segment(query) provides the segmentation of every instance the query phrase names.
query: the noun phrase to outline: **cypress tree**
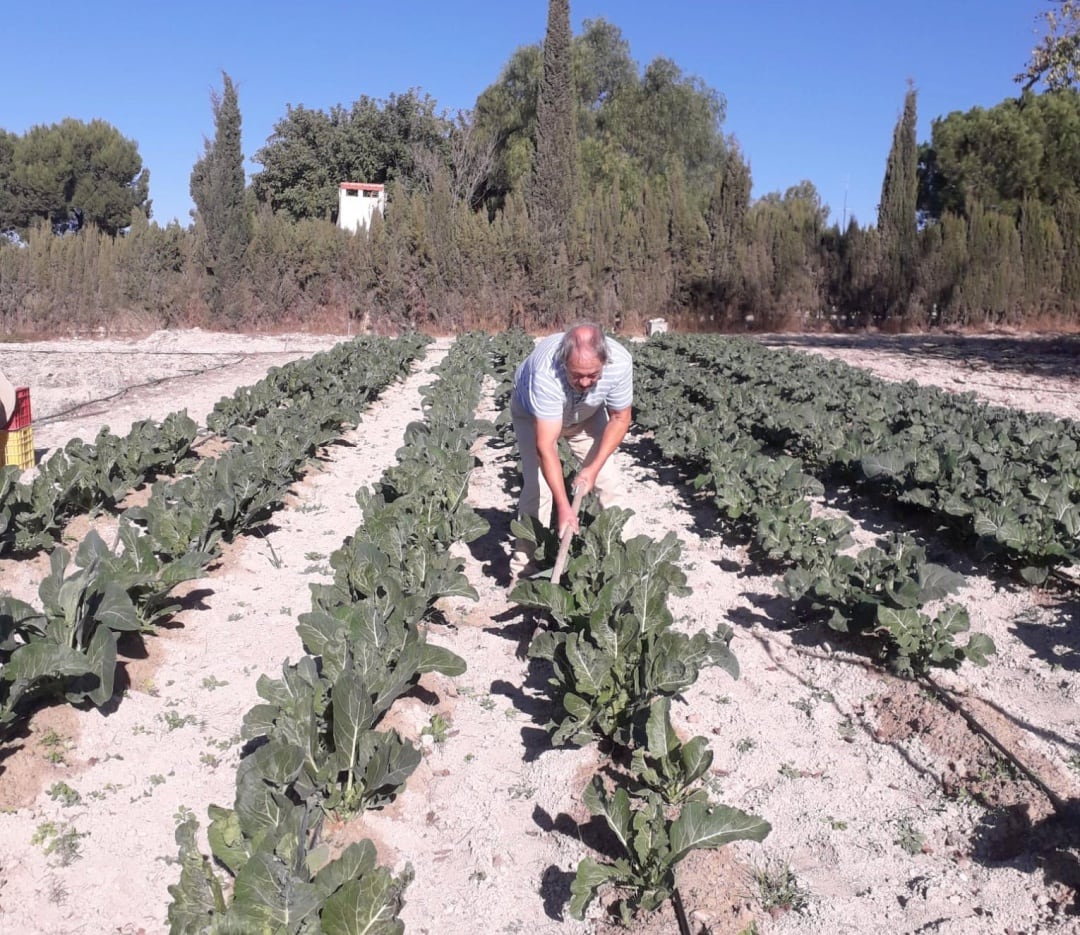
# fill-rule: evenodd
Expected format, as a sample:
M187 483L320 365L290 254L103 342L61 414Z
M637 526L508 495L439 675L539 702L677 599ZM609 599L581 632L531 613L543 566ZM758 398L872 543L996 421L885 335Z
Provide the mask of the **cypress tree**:
M216 131L213 141L206 140L204 155L194 165L190 179L190 191L196 207L197 228L201 231L204 260L210 279L209 297L211 307L216 313L229 312L227 306L237 297L231 294L243 276L246 251L251 238L252 225L245 198L245 179L241 141L241 119L236 88L228 74L222 71L223 87L221 94L210 93ZM232 308L231 318L237 319L241 311Z
M1074 322L1080 321L1080 197L1070 196L1061 199L1055 207L1055 217L1063 242L1061 293L1064 314Z
M706 217L711 241L711 270L714 282L714 291L722 302L731 300L738 292L738 247L746 241L747 222L752 186L750 168L735 145L728 147L723 170L716 178Z
M543 52L543 67L537 101L536 155L534 163L534 204L542 212L547 212L552 223L557 224L569 215L573 202L576 165L575 96L573 80L569 0L550 0Z
M1016 321L1023 294L1023 270L1019 234L1015 223L1011 217L985 208L977 199L972 205L968 226L967 266L961 283L963 323L968 324L1011 323Z
M916 122L916 90L910 85L905 97L903 112L895 126L892 144L887 161L878 213L878 223L882 252L882 288L883 312L886 317L903 314L914 284L918 243L916 209L918 192Z
M1061 235L1051 209L1033 198L1026 198L1023 203L1020 218L1020 231L1025 287L1025 304L1028 312L1037 315L1052 314L1057 308L1062 278L1062 269L1064 246Z
M702 214L691 201L687 191L684 171L681 164L676 162L668 176L669 194L671 209L670 242L674 278L673 295L681 304L694 304L704 285L709 254L709 233Z
M537 102L536 147L530 193L530 211L545 247L556 253L561 245L567 255L571 254L567 240L570 231L575 193L576 152L575 99L573 80L569 0L550 0L546 34L543 49L543 70Z

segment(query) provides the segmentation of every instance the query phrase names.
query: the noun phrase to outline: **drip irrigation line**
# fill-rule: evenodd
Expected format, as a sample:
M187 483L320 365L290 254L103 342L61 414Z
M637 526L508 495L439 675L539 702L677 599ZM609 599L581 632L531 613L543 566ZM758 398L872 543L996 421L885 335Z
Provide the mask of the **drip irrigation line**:
M151 356L184 357L188 356L201 357L221 357L238 354L236 351L178 351L130 350L90 349L36 349L17 346L11 351L12 345L5 345L11 353L22 353L27 355L42 356L82 354L81 355L91 354L95 357L108 356ZM244 356L257 356L262 354L293 353L287 349L274 351L246 352Z
M674 887L671 898L679 929L680 935L692 935L692 933L678 887Z
M34 424L48 424L60 421L89 407L114 400L132 391L155 387L174 379L182 377L200 376L207 373L215 372L248 359L249 355L240 355L217 365L200 369L182 371L176 374L122 387L113 394L84 402L44 417L35 417Z
M1018 759L1016 755L1008 748L946 689L938 683L929 675L924 675L918 680L929 690L948 708L961 716L972 730L988 742L995 750L1012 764L1047 797L1058 815L1067 815L1077 807L1053 791L1032 769Z

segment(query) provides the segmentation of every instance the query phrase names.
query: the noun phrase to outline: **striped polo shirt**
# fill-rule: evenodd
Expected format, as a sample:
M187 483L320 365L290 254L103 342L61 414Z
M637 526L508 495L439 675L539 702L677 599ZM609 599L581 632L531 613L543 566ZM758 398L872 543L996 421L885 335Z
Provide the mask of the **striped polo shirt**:
M586 420L603 406L615 412L631 407L633 394L632 359L628 351L611 337L604 337L609 357L596 384L583 393L576 393L570 385L558 352L564 333L556 333L541 340L516 371L513 395L513 408L543 420L560 420L564 426L577 424Z

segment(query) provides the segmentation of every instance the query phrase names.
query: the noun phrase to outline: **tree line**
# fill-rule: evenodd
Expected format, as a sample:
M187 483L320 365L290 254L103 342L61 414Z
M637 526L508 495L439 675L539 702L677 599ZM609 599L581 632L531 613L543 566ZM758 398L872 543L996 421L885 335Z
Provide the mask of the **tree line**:
M0 329L9 333L186 325L233 328L316 327L376 330L547 327L578 317L595 318L614 330L639 331L648 318L665 317L679 328L711 330L1080 324L1080 94L1067 82L933 121L930 141L915 141L917 91L909 87L885 163L877 223L835 225L810 181L752 200L750 162L723 127L726 100L665 57L640 68L616 25L587 20L579 37L570 32L568 0L551 0L545 42L519 48L469 112L448 116L419 89L324 111L291 106L254 158L263 168L245 184L238 93L228 74L211 100L215 131L191 172L194 224L161 226L149 220L148 176L134 143L101 121L36 127L21 137L0 130L0 230L14 229L24 246L0 240ZM388 209L357 235L336 228L337 189L342 180L386 183ZM86 227L75 236L53 237L50 223L81 209Z

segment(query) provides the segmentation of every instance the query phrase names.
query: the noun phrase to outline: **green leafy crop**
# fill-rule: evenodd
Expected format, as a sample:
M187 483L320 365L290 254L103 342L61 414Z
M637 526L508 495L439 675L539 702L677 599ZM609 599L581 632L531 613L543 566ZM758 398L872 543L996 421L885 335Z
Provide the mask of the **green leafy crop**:
M570 915L581 920L589 904L602 886L611 885L630 892L616 904L623 923L629 924L636 909L654 910L675 893L675 868L692 850L715 849L737 840L762 841L772 828L768 822L737 809L695 800L686 802L672 819L661 797L653 792L633 801L625 789L618 788L610 794L599 777L594 777L582 796L590 813L604 819L616 838L623 856L610 861L599 861L589 856L581 862L571 886Z
M736 676L738 664L729 649L732 631L721 624L711 635L700 631L691 637L672 628L673 619L667 604L668 595L686 593L684 574L676 563L682 547L673 533L658 542L641 535L624 542L620 533L631 513L612 507L589 517L579 544L567 564L568 589L540 579L521 582L510 596L520 604L546 609L558 626L538 632L528 649L530 657L549 660L553 666L552 691L561 711L549 726L554 744L589 742L597 734L624 746L631 745L635 722L645 715L656 698L674 695L694 682L701 667L717 664Z

